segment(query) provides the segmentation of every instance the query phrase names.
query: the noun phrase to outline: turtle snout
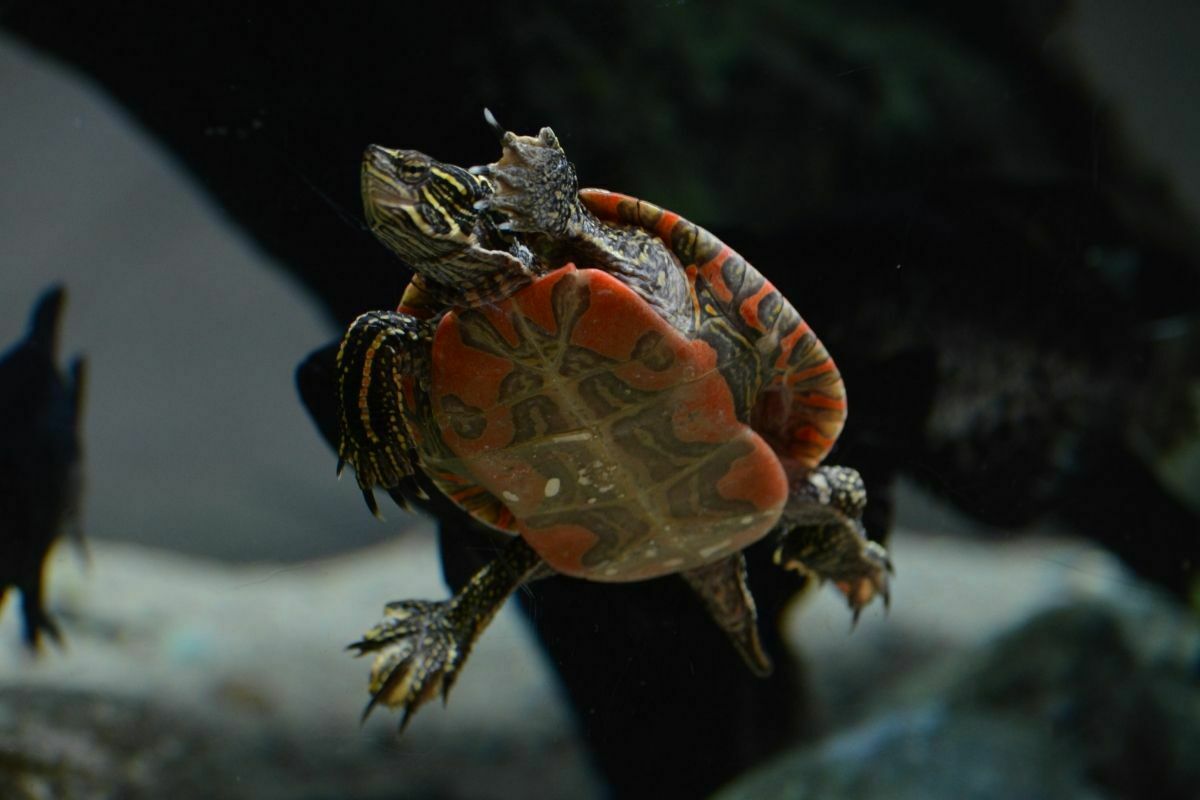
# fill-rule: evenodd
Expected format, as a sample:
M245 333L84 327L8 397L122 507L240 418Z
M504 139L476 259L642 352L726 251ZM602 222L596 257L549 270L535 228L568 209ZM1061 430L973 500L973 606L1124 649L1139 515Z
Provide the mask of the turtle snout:
M381 146L375 144L371 144L366 147L363 157L363 164L364 170L370 167L381 170L385 170L390 166L393 156L392 152Z

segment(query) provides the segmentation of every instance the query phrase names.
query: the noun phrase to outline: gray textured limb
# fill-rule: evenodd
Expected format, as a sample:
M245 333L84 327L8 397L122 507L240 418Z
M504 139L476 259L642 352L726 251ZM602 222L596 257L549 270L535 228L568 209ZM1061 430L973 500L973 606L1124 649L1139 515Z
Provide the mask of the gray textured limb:
M757 627L755 604L747 582L747 570L744 556L740 552L724 559L697 569L684 572L682 576L703 601L711 617L727 635L747 665L757 676L764 677L771 674L773 666L761 643Z
M447 601L406 600L388 603L384 620L366 632L361 640L349 646L360 655L374 653L370 686L371 698L363 713L364 720L378 703L404 709L399 729L403 730L416 709L439 694L445 700L476 641L512 593L522 584L551 573L540 557L523 539L516 537L509 542L497 558L478 571L456 595Z
M774 562L780 566L823 581L832 581L845 596L856 622L862 609L877 596L881 596L886 607L890 599L889 575L893 570L889 556L881 545L868 539L861 521L867 495L858 472L848 467L822 466L808 474L794 487L784 512Z

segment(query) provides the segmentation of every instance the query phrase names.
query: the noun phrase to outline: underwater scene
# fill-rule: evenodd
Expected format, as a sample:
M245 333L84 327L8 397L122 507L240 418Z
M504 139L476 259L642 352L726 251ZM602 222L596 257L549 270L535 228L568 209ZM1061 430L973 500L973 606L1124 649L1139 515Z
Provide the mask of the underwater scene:
M405 800L521 798L1189 799L1200 796L1200 132L1200 7L1093 0L967 4L755 0L735 5L684 0L424 6L373 3L284 9L274 4L56 4L0 2L0 800Z

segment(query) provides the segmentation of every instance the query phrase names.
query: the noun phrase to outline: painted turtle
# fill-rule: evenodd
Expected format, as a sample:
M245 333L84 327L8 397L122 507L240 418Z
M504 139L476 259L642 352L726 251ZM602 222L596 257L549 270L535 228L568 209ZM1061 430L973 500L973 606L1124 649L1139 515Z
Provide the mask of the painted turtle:
M765 675L772 667L759 642L741 550L779 527L778 563L838 582L855 612L886 588L886 553L865 538L859 520L866 495L854 470L818 466L842 427L846 411L840 377L823 347L787 302L747 263L705 231L670 214L674 228L648 225L649 216L621 219L625 202L649 215L655 207L605 192L577 192L573 170L549 128L534 138L502 133L504 156L497 164L470 173L411 151L368 148L363 167L364 202L372 230L419 273L397 312L368 312L352 324L340 348L341 458L354 466L364 492L425 479L478 520L515 537L448 602L404 601L388 604L384 620L351 647L375 654L368 711L377 702L404 707L403 726L414 709L451 686L481 631L521 582L556 573L598 581L631 581L678 573L692 586L753 671ZM608 217L592 215L580 196Z

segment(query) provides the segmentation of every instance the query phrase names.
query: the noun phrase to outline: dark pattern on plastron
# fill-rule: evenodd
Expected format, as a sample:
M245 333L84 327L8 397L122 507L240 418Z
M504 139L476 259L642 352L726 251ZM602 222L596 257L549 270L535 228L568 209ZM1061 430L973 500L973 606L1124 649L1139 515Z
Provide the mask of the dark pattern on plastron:
M476 439L483 435L487 426L487 422L482 410L463 401L456 395L446 395L441 400L441 406L450 427L454 430L455 434L465 439Z
M572 525L579 526L597 537L597 541L581 558L582 565L590 568L610 562L626 549L627 543L647 537L651 533L649 523L619 504L581 509L570 509L532 516L525 521L526 527L532 531L559 525Z
M684 442L674 434L671 408L661 403L656 403L618 420L613 424L611 432L612 440L627 457L626 463L634 464L647 472L654 483L664 483L682 470L710 457L717 445L705 442Z
M698 462L694 469L684 474L668 487L667 495L672 515L682 518L707 514L740 515L757 513L758 509L747 500L724 498L715 488L720 480L727 475L735 461L752 453L754 449L750 443L742 440L734 440L723 444L707 458Z
M656 331L649 331L641 336L636 343L631 354L631 359L644 365L653 371L662 372L673 366L676 360L674 352L666 344L663 335Z
M510 444L515 445L557 434L567 433L579 429L580 422L566 412L550 396L538 395L523 400L512 407L511 412L514 428L514 434Z

